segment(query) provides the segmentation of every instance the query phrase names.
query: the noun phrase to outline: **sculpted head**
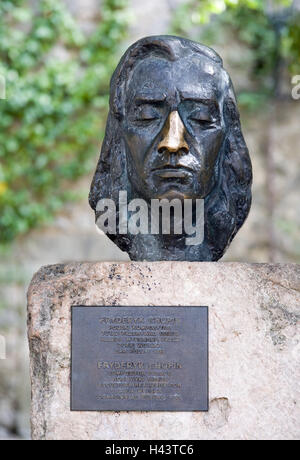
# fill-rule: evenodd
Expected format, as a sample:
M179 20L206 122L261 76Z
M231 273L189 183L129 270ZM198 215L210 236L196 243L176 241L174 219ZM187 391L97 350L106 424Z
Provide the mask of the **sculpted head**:
M197 247L180 250L182 238L163 238L159 234L153 241L153 236L109 235L123 250L127 250L133 259L145 258L151 260L218 260L244 221L250 209L252 172L249 155L241 130L238 111L231 81L223 67L221 58L210 48L182 38L167 36L144 38L130 47L121 60L111 80L110 109L105 137L100 158L90 192L90 203L95 212L99 199L111 198L117 202L119 190L127 190L128 199L141 198L150 203L152 199L205 199L205 235L203 243ZM152 247L147 258L147 245Z

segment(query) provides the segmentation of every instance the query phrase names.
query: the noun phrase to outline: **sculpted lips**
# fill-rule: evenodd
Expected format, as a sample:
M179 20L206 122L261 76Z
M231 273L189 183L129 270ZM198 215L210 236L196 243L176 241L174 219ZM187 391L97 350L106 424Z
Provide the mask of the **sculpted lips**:
M185 178L188 176L187 175L191 174L191 170L188 168L180 165L176 166L167 165L162 167L153 169L153 172L156 173L159 177L167 179L172 178Z

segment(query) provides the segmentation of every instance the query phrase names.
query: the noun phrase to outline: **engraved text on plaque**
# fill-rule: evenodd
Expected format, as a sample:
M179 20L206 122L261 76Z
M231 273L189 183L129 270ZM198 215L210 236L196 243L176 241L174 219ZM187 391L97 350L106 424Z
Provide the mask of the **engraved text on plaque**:
M208 409L208 307L126 307L106 307L79 307L72 307L72 367L71 390L71 410L79 411L92 410L96 411L105 410L135 410L204 411Z

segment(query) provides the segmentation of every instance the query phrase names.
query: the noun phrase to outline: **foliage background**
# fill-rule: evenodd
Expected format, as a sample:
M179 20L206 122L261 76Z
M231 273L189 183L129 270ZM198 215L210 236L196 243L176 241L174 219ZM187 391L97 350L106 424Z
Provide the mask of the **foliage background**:
M34 8L29 0L6 0L0 2L0 75L5 76L7 87L6 99L0 105L0 243L8 243L17 236L46 221L61 208L64 202L75 197L66 181L74 181L91 170L103 131L108 99L109 80L116 63L119 47L127 31L126 0L106 0L102 2L99 25L91 35L86 37L61 0L41 0Z

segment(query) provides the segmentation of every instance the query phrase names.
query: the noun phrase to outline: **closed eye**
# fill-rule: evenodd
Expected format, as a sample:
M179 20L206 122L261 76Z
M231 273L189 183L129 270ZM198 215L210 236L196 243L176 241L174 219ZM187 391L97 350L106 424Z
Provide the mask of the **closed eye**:
M209 120L201 118L199 118L195 116L191 116L190 115L189 120L197 124L206 129L208 129L215 128L215 124L213 120Z
M191 121L198 124L198 125L203 127L204 128L208 129L215 128L215 125L213 121L205 120L199 120L199 118L190 118Z
M137 120L142 121L148 121L155 120L159 118L158 116L150 115L152 116L148 115L142 115L144 116L139 116L137 119Z
M151 121L156 120L160 118L160 114L154 109L151 107L142 107L144 108L140 108L137 114L136 119L136 120L141 121Z

